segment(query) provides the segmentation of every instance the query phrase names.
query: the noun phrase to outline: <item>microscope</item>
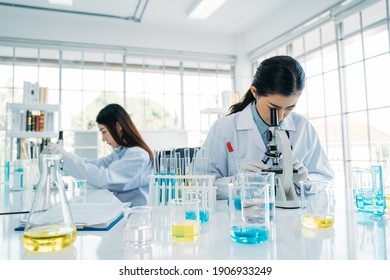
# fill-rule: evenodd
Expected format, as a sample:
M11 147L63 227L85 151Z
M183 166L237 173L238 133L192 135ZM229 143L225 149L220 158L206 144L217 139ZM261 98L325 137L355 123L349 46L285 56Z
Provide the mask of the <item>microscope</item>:
M294 172L297 173L297 170L293 170L292 148L290 144L288 132L280 128L279 125L277 109L272 108L270 114L270 125L267 134L267 139L269 142L268 146L262 161L265 165L270 158L272 161L272 167L265 171L275 173L275 206L281 208L299 208L301 205L301 201L296 192L293 180Z

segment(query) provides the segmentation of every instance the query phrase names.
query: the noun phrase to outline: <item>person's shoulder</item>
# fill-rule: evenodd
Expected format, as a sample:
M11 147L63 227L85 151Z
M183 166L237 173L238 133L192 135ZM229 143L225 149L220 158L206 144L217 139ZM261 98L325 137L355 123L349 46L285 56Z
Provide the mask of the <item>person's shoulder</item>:
M123 147L124 151L125 149L125 154L128 156L140 156L144 158L149 158L149 156L148 152L144 149L140 147L136 146L137 147Z
M303 115L299 113L295 112L291 112L290 116L291 114L291 116L294 120L298 120L307 122L308 121L306 117Z
M220 128L224 129L228 126L234 125L235 121L236 116L237 118L237 113L234 114L226 115L219 118L213 123L212 127L215 129Z
M300 126L311 126L310 122L307 118L307 117L301 114L296 112L292 112L290 115L294 123Z
M293 112L290 114L292 119L295 124L296 130L309 136L317 137L317 133L315 128L312 123L311 123L307 117L299 113Z

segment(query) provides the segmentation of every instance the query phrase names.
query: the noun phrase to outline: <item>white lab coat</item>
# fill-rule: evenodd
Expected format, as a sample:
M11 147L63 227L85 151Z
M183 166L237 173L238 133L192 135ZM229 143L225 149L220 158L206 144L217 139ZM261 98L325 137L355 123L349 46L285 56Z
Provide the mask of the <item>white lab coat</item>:
M123 202L130 202L134 205L145 205L147 201L147 197L149 181L148 176L152 174L152 164L150 160L149 155L145 150L139 147L135 147L129 148L123 147L118 151L114 151L109 155L103 158L96 160L83 159L76 155L69 153L64 153L63 158L64 162L63 169L66 173L76 178L82 179L86 179L88 184L95 187L107 189L111 191Z
M234 150L234 156L237 161L262 161L266 148L260 133L252 116L251 103L243 111L218 119L212 126L209 131L204 146L209 154L211 174L215 175L215 185L219 186L220 193L227 194L227 188L223 189L232 179L235 174L233 159L228 153L226 143L230 141ZM293 149L292 153L293 161L300 161L308 170L309 178L329 180L333 179L333 173L327 157L320 143L319 138L314 128L305 117L293 112L281 122L280 127L288 131L290 136L289 138ZM267 166L271 167L271 161L270 159Z

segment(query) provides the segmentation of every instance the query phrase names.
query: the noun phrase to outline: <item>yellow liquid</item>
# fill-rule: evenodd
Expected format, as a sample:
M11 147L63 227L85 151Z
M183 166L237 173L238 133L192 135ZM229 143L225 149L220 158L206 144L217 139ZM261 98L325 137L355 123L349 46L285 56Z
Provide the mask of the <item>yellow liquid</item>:
M386 208L389 209L390 207L390 196L386 196Z
M332 227L334 222L334 218L330 216L318 214L314 214L312 215L302 215L301 218L302 225L309 228L327 228Z
M199 222L197 221L187 221L185 222L177 223L173 223L171 226L171 234L172 240L180 242L188 242L197 240L197 239L199 235Z
M55 226L44 226L36 228L32 228L24 232L24 236L23 241L25 248L30 251L43 252L51 252L60 250L68 246L74 242L76 238L77 234L76 228L65 228L62 226L57 225Z

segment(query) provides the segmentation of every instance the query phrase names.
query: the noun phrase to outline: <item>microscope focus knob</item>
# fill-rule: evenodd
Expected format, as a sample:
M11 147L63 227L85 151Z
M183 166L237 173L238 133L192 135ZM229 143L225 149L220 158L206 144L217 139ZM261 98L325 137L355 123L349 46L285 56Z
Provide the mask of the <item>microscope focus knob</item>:
M267 138L268 142L272 142L271 141L273 137L272 133L269 129L267 132Z

